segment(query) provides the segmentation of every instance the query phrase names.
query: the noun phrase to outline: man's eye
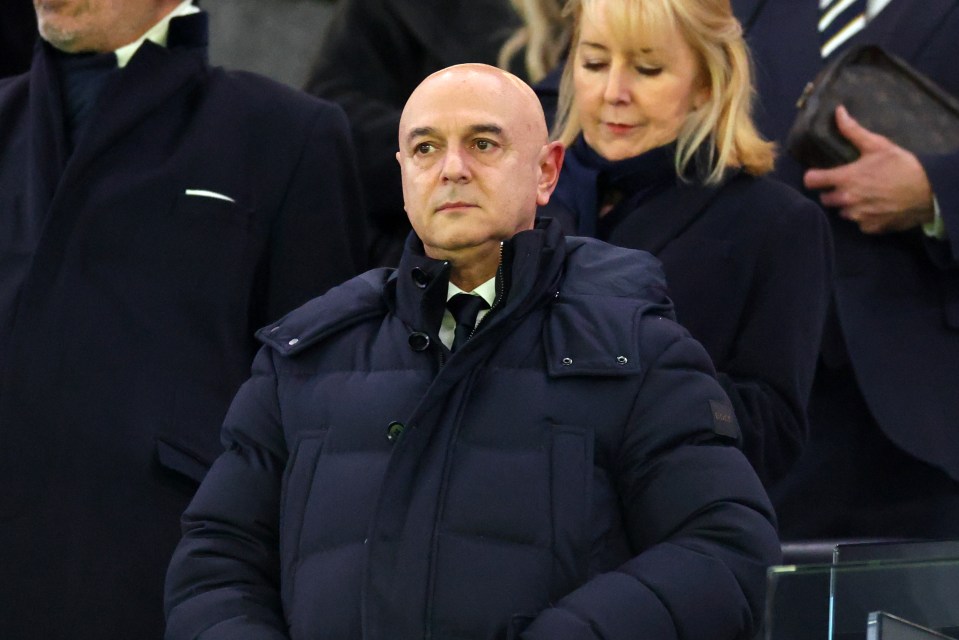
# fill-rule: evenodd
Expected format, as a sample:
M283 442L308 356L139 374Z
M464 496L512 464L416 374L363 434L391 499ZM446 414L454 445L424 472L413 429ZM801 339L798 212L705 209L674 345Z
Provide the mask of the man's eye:
M414 150L414 154L423 155L428 154L434 150L434 146L430 143L425 142L417 144Z
M496 144L489 140L482 139L475 141L474 145L478 150L482 151L486 151L494 148Z

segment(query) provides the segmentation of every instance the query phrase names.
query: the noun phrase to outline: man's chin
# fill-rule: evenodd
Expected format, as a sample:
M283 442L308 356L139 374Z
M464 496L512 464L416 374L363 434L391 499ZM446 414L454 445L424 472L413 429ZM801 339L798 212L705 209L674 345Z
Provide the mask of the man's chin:
M63 29L52 26L45 26L41 24L39 31L42 38L45 41L57 50L67 53L79 53L84 52L82 40L76 32Z

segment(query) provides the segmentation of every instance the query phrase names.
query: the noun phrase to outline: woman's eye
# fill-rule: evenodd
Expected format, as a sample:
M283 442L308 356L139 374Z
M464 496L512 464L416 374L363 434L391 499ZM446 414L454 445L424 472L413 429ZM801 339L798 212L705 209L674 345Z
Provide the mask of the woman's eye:
M581 64L583 68L589 71L599 71L606 67L606 63L601 61L585 61Z
M664 70L660 67L648 67L640 66L636 68L639 74L646 76L656 76L660 74Z

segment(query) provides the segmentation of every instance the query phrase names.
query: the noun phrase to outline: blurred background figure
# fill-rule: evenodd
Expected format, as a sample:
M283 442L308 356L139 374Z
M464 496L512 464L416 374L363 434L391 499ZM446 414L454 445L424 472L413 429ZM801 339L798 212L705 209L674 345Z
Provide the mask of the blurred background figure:
M411 91L430 73L453 64L469 62L495 63L499 50L520 23L508 0L338 0L307 89L315 95L334 101L344 108L351 124L354 143L361 161L360 172L373 246L371 260L378 265L396 265L410 227L404 211L400 177L396 164L396 133L402 108Z
M548 125L553 128L559 95L559 86L565 60L569 50L573 22L564 7L564 0L510 0L517 15L521 18L522 24L503 45L498 56L498 65L503 68L519 68L533 85L543 107Z
M781 534L787 538L854 536L959 537L959 355L959 151L941 155L915 155L866 130L841 110L836 116L837 127L862 153L857 161L829 171L807 170L787 156L777 166L778 177L799 188L805 187L827 207L836 247L835 293L810 408L811 441L789 481L772 493L780 518ZM756 119L763 134L782 142L796 117L795 103L805 86L838 52L857 44L875 44L905 60L953 95L959 97L959 0L861 0L850 2L775 0L733 0L734 9L745 26L756 64L760 108Z
M212 34L209 52L211 63L233 69L242 69L256 72L296 88L302 87L309 77L311 67L321 46L322 36L333 13L335 0L205 0L202 7L209 12Z
M741 425L743 450L767 486L782 476L798 457L807 432L806 410L828 299L831 253L828 225L820 208L794 190L762 176L773 168L773 145L760 138L750 119L750 63L740 29L727 0L577 0L570 5L574 22L572 46L562 79L557 127L559 139L569 147L557 190L540 214L560 218L572 233L597 237L618 245L650 251L662 260L679 321L707 348Z

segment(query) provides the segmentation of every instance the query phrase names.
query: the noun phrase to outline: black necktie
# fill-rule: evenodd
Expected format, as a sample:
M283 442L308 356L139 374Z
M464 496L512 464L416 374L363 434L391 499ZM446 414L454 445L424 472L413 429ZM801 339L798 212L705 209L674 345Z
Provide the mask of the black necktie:
M455 295L447 301L447 306L456 322L453 343L450 350L454 352L468 340L474 330L479 312L489 308L489 304L480 296L462 293Z
M818 26L820 34L821 53L823 60L843 49L845 44L857 33L865 27L866 21L866 10L867 0L820 0L820 18Z

